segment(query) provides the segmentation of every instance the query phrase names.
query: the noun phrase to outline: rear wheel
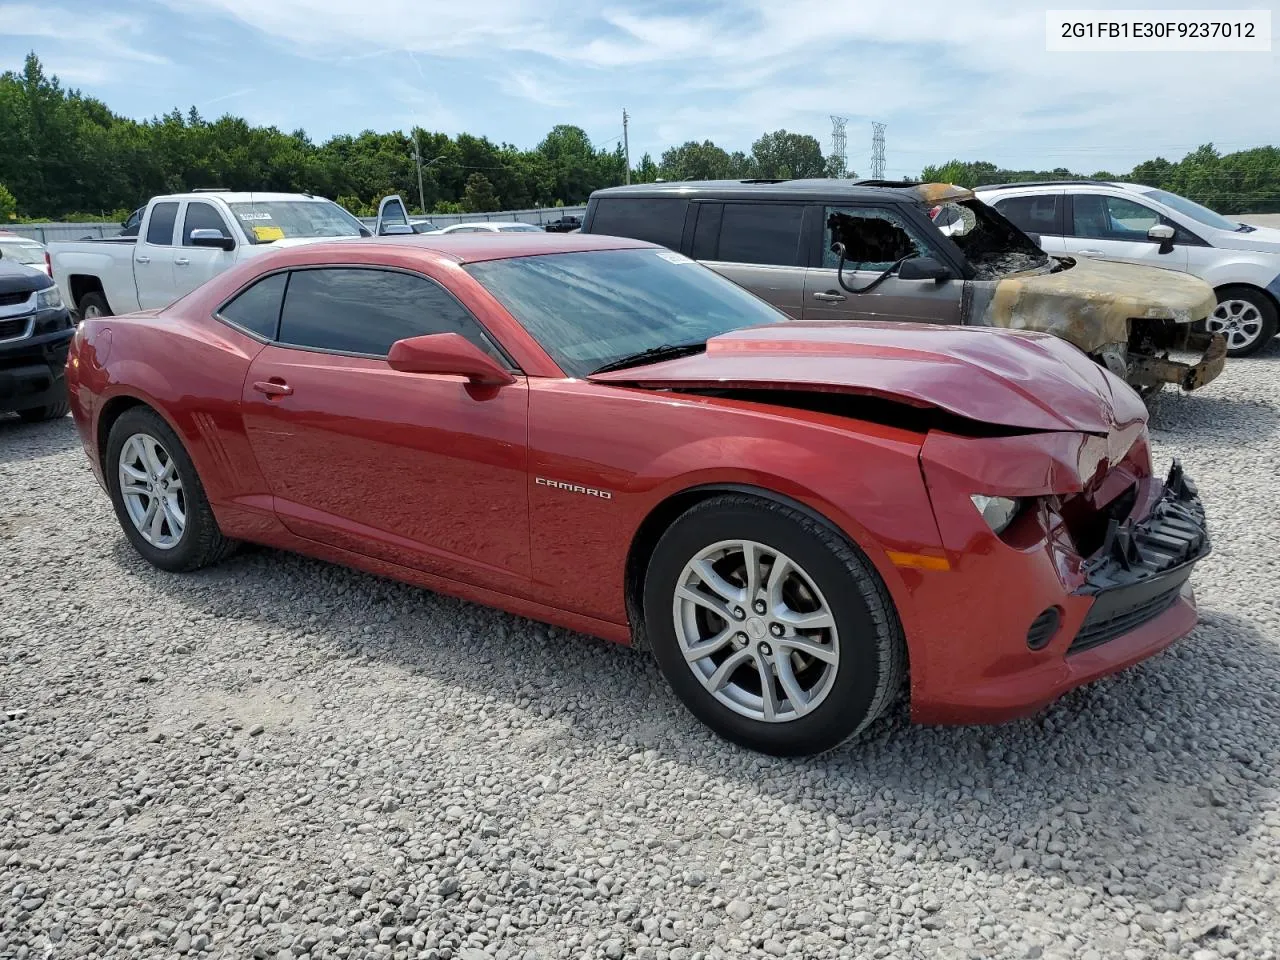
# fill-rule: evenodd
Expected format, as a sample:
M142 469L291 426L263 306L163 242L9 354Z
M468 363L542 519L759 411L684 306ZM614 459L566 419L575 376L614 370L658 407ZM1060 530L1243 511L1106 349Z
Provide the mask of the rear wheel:
M1242 357L1254 354L1268 343L1277 333L1278 323L1276 306L1265 293L1254 288L1242 286L1224 286L1217 291L1219 301L1215 309L1205 321L1205 329L1211 333L1221 333L1226 337L1228 357Z
M111 316L112 312L103 293L91 292L83 295L79 298L78 309L81 319L91 319L103 316Z
M155 566L171 571L190 571L215 563L231 553L236 543L224 537L219 529L194 466L175 432L154 410L141 406L128 409L112 426L107 442L104 472L112 502L123 531L137 551Z
M775 755L807 755L829 750L866 727L884 710L901 683L906 655L899 622L883 584L865 557L836 531L791 507L744 495L724 495L701 502L677 519L658 542L646 573L644 600L646 630L663 673L687 707L718 734L741 745Z

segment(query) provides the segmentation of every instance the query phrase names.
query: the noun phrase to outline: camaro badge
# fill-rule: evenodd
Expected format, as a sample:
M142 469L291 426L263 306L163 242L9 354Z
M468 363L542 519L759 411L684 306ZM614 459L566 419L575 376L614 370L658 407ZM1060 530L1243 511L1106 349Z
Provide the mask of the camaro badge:
M555 488L596 497L602 499L612 499L612 492L541 477L535 477L536 484Z

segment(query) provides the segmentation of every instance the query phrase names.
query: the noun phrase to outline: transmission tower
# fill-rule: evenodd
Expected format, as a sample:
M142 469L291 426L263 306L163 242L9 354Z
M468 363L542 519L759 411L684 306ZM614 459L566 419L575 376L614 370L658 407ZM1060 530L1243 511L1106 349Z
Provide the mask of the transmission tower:
M885 168L885 149L884 134L887 124L878 122L872 122L873 130L871 164L871 179L879 180L884 178Z
M830 175L837 178L845 176L847 149L846 128L847 118L831 115L830 117L832 124L831 155L832 165L830 171Z

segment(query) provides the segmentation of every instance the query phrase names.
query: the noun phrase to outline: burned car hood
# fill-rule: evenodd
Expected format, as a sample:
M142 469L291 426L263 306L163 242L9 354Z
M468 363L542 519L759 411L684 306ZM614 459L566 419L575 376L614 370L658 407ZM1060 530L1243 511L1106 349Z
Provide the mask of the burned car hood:
M590 375L593 382L654 388L703 388L786 389L856 393L881 397L920 407L933 407L974 421L1034 431L1078 431L1102 435L1146 419L1146 410L1137 394L1066 342L1046 334L906 323L792 323L738 330L709 340L705 353L659 363Z
M1131 319L1163 320L1189 324L1203 319L1216 307L1216 297L1210 284L1189 274L1153 267L1081 257L1060 259L1065 268L1054 272L1026 272L988 281L974 280L965 283L962 311L962 323L1051 333L1092 354L1108 344L1128 342Z

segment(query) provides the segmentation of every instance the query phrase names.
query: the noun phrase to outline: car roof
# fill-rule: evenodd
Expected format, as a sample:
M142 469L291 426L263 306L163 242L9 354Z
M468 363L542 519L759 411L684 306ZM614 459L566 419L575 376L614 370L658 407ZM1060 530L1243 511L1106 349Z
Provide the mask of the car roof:
M304 257L309 262L331 258L336 262L341 262L343 252L355 246L368 248L372 246L405 248L438 254L462 264L551 254L621 249L657 248L656 244L619 237L583 234L562 234L522 231L506 233L494 232L450 234L427 234L324 241L285 248L292 253L305 252ZM314 258L310 254L322 255Z
M265 192L236 192L211 189L207 190L157 196L153 200L160 201L202 200L219 199L228 203L251 202L275 202L288 201L324 203L331 202L327 198L297 193Z
M595 191L591 198L638 197L689 197L783 199L834 197L844 199L884 200L887 195L905 202L936 202L943 199L963 199L973 195L968 189L947 184L877 180L848 180L828 178L799 178L795 179L765 179L678 181L630 185L606 188Z
M1026 181L1007 183L981 185L975 188L975 193L994 192L1003 190L1047 188L1064 186L1081 187L1105 187L1137 192L1143 192L1146 188L1141 185L1123 182L1088 179L1065 179L1061 180Z

